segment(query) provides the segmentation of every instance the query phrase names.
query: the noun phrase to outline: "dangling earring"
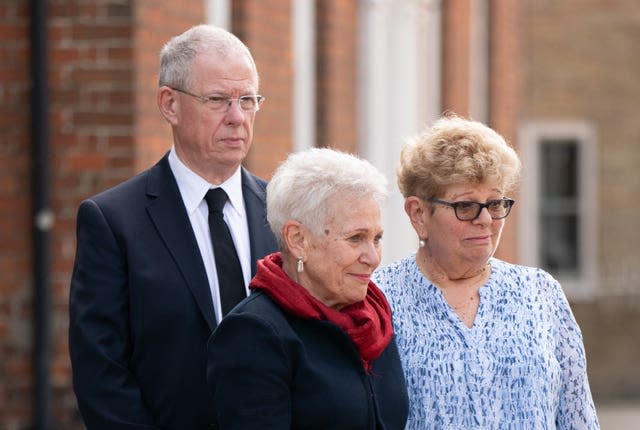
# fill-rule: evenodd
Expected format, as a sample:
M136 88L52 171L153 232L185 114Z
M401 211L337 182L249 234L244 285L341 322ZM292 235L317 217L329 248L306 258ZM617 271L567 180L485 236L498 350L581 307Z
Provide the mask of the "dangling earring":
M304 271L304 264L303 257L298 257L297 262L297 272L300 273Z
M426 243L424 239L420 239L419 242L419 247L422 248L424 247Z

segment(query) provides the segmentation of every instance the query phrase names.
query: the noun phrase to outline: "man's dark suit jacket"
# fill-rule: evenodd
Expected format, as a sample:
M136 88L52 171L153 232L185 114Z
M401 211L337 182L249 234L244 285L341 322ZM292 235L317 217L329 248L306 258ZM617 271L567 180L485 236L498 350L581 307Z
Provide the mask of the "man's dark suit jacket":
M81 203L77 218L77 253L71 282L69 343L73 372L73 382L80 410L89 430L168 429L193 430L215 428L211 396L206 385L206 342L216 324L209 284L199 248L176 182L166 156L148 171ZM257 259L277 249L276 241L266 221L265 182L242 168L242 187L248 220L253 276Z

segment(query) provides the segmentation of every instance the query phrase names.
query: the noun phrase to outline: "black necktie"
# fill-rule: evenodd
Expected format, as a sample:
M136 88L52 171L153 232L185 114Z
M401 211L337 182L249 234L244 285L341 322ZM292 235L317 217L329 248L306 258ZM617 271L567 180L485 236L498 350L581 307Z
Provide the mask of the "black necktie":
M205 197L209 210L209 215L208 219L210 228L210 232L215 256L215 262L217 270L222 311L223 316L227 314L236 304L246 297L244 280L240 263L238 257L229 229L223 218L223 208L228 198L226 192L221 188L216 188L208 191Z

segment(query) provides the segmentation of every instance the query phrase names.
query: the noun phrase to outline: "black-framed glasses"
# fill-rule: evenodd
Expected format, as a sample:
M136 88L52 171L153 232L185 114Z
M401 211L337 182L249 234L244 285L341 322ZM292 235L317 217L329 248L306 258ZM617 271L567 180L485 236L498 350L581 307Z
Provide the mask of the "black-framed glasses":
M259 110L262 103L265 99L265 97L257 94L249 95L244 95L237 98L233 98L223 95L216 94L205 96L199 95L177 88L172 88L172 89L200 100L209 106L213 110L217 112L227 112L235 100L244 112L255 112Z
M482 209L486 208L488 211L492 219L496 220L506 218L509 214L515 202L513 199L507 198L490 200L485 203L470 201L449 202L437 199L429 200L433 203L439 204L453 208L457 219L461 221L473 221L479 217Z

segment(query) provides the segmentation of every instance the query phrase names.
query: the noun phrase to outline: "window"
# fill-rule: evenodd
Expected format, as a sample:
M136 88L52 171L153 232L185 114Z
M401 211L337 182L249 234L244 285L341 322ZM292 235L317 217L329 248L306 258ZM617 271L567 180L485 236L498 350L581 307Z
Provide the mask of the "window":
M549 272L561 282L568 296L575 299L593 296L597 285L597 178L597 169L594 132L590 126L582 122L543 122L527 124L522 130L520 145L524 168L524 174L520 200L519 254L523 264L541 267Z

